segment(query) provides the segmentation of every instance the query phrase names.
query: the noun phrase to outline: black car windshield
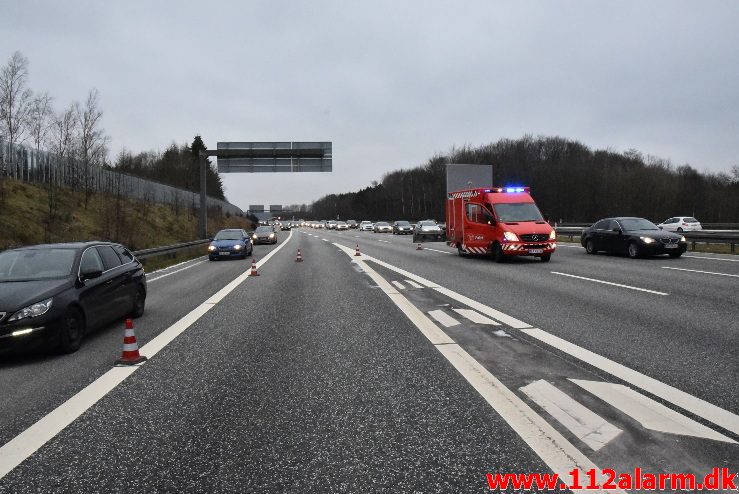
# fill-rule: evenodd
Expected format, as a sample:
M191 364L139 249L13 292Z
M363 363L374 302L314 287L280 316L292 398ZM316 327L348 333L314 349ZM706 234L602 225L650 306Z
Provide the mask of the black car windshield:
M543 217L537 206L533 203L500 203L493 206L499 221L504 222L516 222L539 221L544 221Z
M642 230L659 230L659 228L653 223L645 219L639 218L633 218L629 219L622 219L618 220L623 228L623 229L627 231Z
M41 280L67 277L71 276L77 251L75 249L49 248L47 249L31 249L12 251L7 251L0 253L0 282Z
M256 228L256 233L262 233L273 232L273 228L268 226L261 226Z
M379 226L388 226L390 225L386 222L378 222L374 225Z
M243 238L243 234L239 231L231 230L225 230L217 233L213 240L239 240Z
M395 223L399 226L410 226L410 223L407 221L398 221Z

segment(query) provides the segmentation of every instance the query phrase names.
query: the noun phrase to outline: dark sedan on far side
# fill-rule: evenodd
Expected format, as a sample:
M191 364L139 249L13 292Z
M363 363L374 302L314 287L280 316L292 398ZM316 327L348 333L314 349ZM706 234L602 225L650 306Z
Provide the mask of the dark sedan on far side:
M684 236L659 229L655 224L648 220L642 218L629 217L605 218L582 231L581 244L586 250L588 254L595 254L601 251L624 254L632 258L662 254L667 254L673 258L680 257L687 249L687 242Z
M128 316L135 317L143 316L147 291L143 266L126 248L118 244L98 242L38 245L0 252L0 351L42 344L56 348L65 353L74 352L79 348L85 334L92 330Z

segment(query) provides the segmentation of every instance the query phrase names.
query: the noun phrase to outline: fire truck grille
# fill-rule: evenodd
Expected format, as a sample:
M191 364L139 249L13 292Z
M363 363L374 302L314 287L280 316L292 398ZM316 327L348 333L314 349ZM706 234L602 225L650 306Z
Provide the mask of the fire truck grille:
M522 234L524 235L520 235L520 237L522 241L531 242L538 242L545 241L549 238L549 234Z

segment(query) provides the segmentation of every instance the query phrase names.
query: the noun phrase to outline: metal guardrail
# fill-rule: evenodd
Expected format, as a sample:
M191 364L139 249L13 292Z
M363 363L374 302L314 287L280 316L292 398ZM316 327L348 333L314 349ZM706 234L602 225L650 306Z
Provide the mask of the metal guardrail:
M205 239L166 246L163 246L146 249L135 251L133 253L138 259L144 259L158 255L173 253L196 246L206 244L212 241L209 239Z
M716 244L729 244L731 253L736 253L736 247L739 242L739 231L732 232L720 231L704 230L695 232L680 232L691 244L691 249L695 250L697 243ZM570 241L574 241L575 236L580 237L584 228L580 227L569 226L567 227L555 227L558 236L570 237Z

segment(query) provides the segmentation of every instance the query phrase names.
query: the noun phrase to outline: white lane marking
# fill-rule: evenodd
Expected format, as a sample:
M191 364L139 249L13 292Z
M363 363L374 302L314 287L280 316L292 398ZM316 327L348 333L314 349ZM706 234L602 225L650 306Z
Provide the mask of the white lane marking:
M511 327L517 329L530 328L531 325L503 313L476 301L443 287L433 288L438 292L463 304Z
M378 239L378 242L389 243L390 243L389 241L381 239Z
M704 259L722 261L735 262L739 262L739 259L731 259L715 257L702 256L684 255L681 257L688 258Z
M328 242L328 239L324 238L322 238L323 241Z
M527 328L520 331L540 341L614 376L645 391L726 429L739 435L739 416L687 393L602 356L567 341L538 328Z
M5 444L0 449L0 480L44 445L127 378L141 366L131 366L129 367L114 367L38 421ZM157 336L140 349L141 355L151 358L212 308L249 276L250 272L246 272L238 277L214 295ZM292 230L287 239L256 264L259 268L288 243L292 235Z
M519 389L586 444L595 451L599 450L622 432L622 431L545 380L539 380Z
M147 273L147 276L152 275L172 269L180 266L207 258L207 254L199 257L182 262L154 271Z
M422 289L423 287L419 284L411 280L403 280L412 287L418 289Z
M392 284L396 286L399 290L405 290L406 288L403 284L397 281L392 281Z
M614 286L634 290L663 296L670 295L667 293L661 292L637 287L596 279L579 276L560 272L553 271L550 273L557 275L573 278L594 282L612 286Z
M567 479L573 469L579 469L582 473L594 468L596 472L602 471L521 399L458 345L423 313L398 292L363 260L354 259L354 250L337 243L333 243L358 264L408 318L489 404L554 472ZM601 475L598 484L602 484L604 479ZM607 492L624 492L619 489Z
M436 249L426 247L422 248L425 250L429 250L445 254L454 254L451 252L449 252Z
M538 340L641 389L734 433L739 435L739 416L699 398L657 380L538 328L533 328L528 324L436 284L419 276L372 257L362 254L366 259L444 294L507 325L520 330ZM335 244L343 250L350 251L354 256L354 249Z
M735 441L645 396L623 385L612 383L571 379L571 381L637 421L645 428L659 432L711 439L723 442L736 443Z
M457 313L461 315L466 318L472 322L477 324L492 325L500 325L499 323L489 318L484 316L477 312L473 310L467 309L452 309Z
M362 238L358 235L354 235L354 238Z
M735 277L739 278L739 275L723 273L714 272L697 270L688 269L671 267L663 266L662 269L674 270L706 274L716 275L720 276Z
M583 249L583 247L579 245L572 245L564 244L558 241L557 246L558 247L563 247L572 248Z
M446 327L451 327L456 326L461 324L458 321L447 314L442 310L434 310L427 313L434 318L439 323Z
M163 278L180 272L188 269L192 267L203 263L208 261L203 260L205 261L200 261L190 265L171 272L166 273L159 276L155 278L150 279L149 280L147 276L147 283L156 281Z

